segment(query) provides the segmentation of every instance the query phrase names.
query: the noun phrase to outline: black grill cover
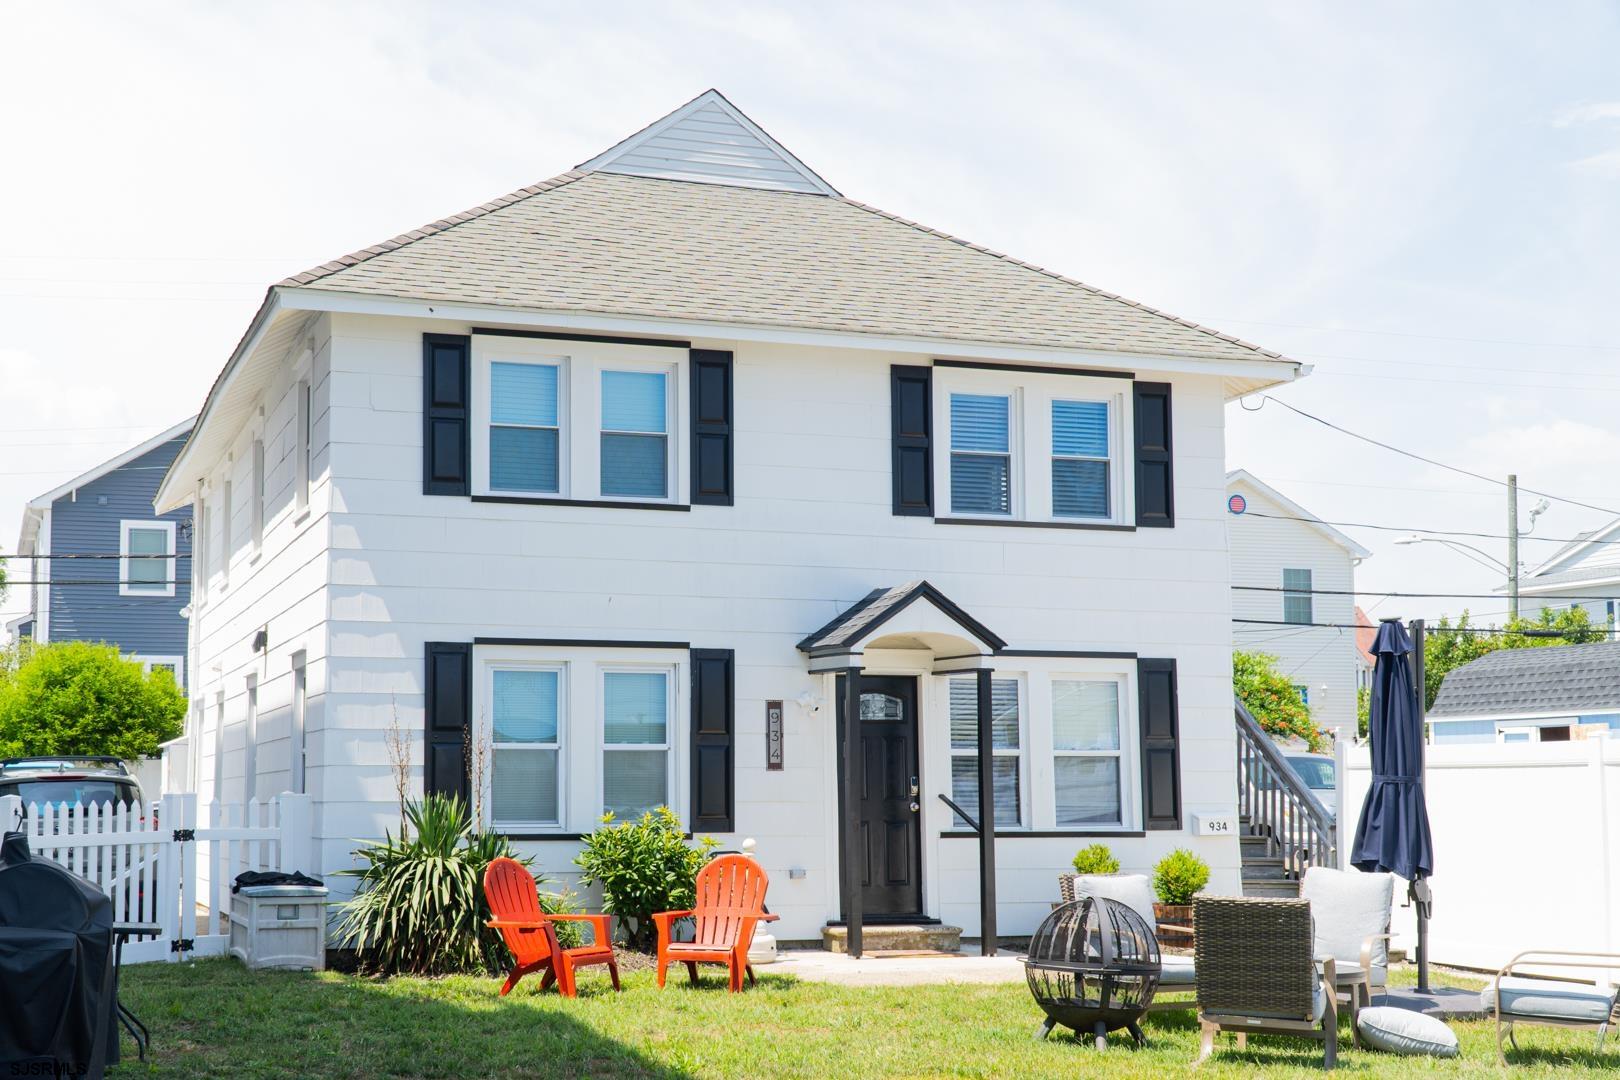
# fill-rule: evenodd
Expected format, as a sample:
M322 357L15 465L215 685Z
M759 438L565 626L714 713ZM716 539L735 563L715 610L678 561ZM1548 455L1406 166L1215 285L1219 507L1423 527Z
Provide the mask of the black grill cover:
M56 1068L60 1075L101 1077L117 1038L114 1010L116 1002L111 901L96 886L47 859L32 859L24 834L8 832L0 846L0 1075L54 1075L18 1067Z

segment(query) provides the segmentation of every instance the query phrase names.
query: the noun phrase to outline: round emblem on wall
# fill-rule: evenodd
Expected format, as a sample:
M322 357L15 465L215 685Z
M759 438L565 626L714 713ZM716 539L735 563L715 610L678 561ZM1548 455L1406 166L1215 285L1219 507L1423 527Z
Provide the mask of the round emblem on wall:
M1245 512L1247 506L1245 497L1240 494L1233 494L1229 496L1228 505L1229 512L1235 515L1240 515Z

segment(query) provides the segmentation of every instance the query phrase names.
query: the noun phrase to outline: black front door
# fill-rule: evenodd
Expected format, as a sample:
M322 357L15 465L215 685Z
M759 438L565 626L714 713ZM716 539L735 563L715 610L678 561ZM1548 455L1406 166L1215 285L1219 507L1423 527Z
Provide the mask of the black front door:
M920 917L922 912L921 873L921 817L918 806L919 772L916 678L912 677L862 676L861 685L860 763L859 796L854 812L858 815L860 840L857 861L862 897L863 918L894 916ZM840 714L840 740L842 744L844 725Z

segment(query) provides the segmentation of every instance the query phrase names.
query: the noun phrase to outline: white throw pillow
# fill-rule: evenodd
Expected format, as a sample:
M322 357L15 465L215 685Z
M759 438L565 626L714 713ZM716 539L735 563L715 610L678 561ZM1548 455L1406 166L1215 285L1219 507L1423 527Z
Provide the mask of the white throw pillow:
M1439 1018L1387 1005L1361 1009L1357 1015L1357 1028L1363 1040L1374 1048L1401 1055L1430 1055L1438 1057L1453 1057L1459 1053L1458 1038Z

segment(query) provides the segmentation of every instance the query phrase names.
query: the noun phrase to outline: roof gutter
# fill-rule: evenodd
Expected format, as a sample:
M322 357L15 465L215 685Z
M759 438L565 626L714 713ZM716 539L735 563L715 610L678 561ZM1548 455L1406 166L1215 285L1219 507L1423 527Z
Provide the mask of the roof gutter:
M190 450L210 418L213 407L234 376L241 361L255 349L275 314L282 308L281 287L273 285L209 392L187 439L162 479L153 500L154 509L159 513L166 513L186 504L191 498L190 483L178 492L172 489L190 466Z

